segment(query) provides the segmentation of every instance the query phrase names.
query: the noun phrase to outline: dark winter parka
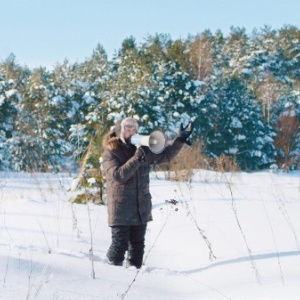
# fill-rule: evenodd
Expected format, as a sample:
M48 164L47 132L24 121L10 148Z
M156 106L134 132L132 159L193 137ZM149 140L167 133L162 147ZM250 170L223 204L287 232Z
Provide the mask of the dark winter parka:
M149 173L151 164L157 164L169 161L178 154L184 143L181 137L177 137L171 146L167 146L161 154L153 154L148 147L142 146L146 154L144 162L140 162L135 155L136 149L136 145L123 143L116 135L114 131L110 131L104 138L103 144L104 148L103 159L103 165L106 178L108 217L108 222L109 226L122 225L136 225L145 224L152 219L152 208L151 195L149 189L149 181L150 183Z

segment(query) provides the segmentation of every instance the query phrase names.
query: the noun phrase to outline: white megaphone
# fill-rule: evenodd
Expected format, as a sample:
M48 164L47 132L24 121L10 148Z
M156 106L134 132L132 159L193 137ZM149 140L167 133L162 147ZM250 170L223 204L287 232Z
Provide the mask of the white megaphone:
M147 146L153 153L158 154L162 152L165 148L167 143L167 139L164 133L158 130L157 131L153 131L150 135L146 136L136 134L131 137L131 143L137 146Z

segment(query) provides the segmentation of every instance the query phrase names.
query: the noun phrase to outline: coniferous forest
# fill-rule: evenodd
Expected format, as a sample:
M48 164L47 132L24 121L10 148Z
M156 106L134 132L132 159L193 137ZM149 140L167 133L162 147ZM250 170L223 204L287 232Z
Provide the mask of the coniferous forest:
M54 172L66 170L70 165L82 164L91 171L98 170L102 138L118 118L130 116L138 119L141 134L148 134L155 129L162 129L171 139L182 122L194 121L194 131L192 137L192 150L199 151L209 167L213 168L220 157L233 161L240 170L250 171L274 167L286 170L299 169L300 151L300 31L297 27L289 26L274 30L266 26L249 34L242 28L233 27L226 36L220 30L213 34L208 30L197 35L174 41L167 34L158 34L146 37L143 43L138 45L134 37L125 38L117 52L110 61L100 42L85 61L80 63L58 62L51 71L43 67L32 69L18 64L18 58L12 54L0 63L0 170Z

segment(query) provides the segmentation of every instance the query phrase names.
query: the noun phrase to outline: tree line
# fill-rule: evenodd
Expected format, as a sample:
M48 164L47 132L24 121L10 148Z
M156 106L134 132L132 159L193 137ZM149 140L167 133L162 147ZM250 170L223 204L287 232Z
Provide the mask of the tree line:
M274 166L290 170L299 168L300 150L300 30L294 26L285 26L276 30L266 26L247 35L245 28L233 27L226 36L220 31L213 33L208 30L184 39L172 40L168 34L149 35L139 46L133 36L124 39L117 53L110 60L101 44L97 45L90 56L83 62L71 63L67 60L58 64L50 71L43 66L33 69L18 64L16 57L12 54L0 63L0 169L18 171L61 171L76 163L84 163L85 170L99 170L102 149L101 142L103 136L119 118L130 116L138 119L141 134L148 134L155 129L162 129L171 139L182 122L194 121L193 143L210 162L223 155L235 161L241 170L257 170Z

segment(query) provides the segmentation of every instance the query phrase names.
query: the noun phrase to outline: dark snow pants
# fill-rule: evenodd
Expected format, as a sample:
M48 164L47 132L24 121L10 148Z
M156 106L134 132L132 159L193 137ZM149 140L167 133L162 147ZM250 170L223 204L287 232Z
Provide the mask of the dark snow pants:
M128 251L127 258L127 266L134 266L139 269L142 265L144 252L144 248L145 236L147 224L142 225L128 226L111 226L112 242L107 253L107 256L111 264L116 265L122 265L125 257L125 252Z

